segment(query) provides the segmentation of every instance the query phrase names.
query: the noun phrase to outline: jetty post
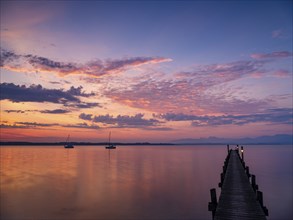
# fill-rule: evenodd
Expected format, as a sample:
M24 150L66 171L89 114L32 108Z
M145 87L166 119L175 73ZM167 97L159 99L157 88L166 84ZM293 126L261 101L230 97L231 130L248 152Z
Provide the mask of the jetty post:
M212 215L214 219L215 212L217 207L217 202L216 189L214 188L210 190L211 202L209 202L208 206L208 210L212 212Z

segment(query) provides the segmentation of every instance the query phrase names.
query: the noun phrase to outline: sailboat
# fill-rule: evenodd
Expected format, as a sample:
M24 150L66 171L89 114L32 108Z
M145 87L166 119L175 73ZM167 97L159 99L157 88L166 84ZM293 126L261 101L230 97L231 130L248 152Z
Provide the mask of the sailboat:
M109 142L108 146L105 146L106 149L116 149L116 145L112 144L111 143L111 132L109 132Z
M64 148L74 148L73 144L69 142L70 135L68 135L66 142L64 146Z

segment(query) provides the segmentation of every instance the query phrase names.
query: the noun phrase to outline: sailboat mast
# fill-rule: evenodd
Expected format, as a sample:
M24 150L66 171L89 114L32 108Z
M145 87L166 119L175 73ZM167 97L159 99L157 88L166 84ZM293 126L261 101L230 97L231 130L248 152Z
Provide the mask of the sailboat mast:
M70 135L69 134L66 140L66 143L68 143Z
M111 130L109 133L109 146L111 142L110 143L111 134Z

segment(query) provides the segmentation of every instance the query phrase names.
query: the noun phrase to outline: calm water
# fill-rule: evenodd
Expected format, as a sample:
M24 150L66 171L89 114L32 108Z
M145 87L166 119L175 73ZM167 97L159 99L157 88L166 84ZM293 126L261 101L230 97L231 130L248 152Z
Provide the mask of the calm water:
M122 146L110 151L103 147L83 146L78 146L73 149L66 149L62 147L28 146L12 146L8 147L0 147L1 157L1 220L12 219L78 219L82 220L99 219L211 219L211 213L206 210L210 199L209 190L216 187L218 197L221 190L217 187L226 153L226 146ZM251 173L256 175L257 183L264 194L264 203L269 210L269 219L292 219L292 146L247 146L245 150L245 160L250 169Z

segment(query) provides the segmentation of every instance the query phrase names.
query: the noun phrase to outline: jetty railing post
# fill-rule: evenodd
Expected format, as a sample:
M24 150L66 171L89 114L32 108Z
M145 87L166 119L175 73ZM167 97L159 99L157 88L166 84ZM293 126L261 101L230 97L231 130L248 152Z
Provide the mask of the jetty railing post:
M230 148L229 150L229 145L227 145L227 152L229 155Z
M256 183L256 179L255 175L251 175L251 184L253 188L254 191L258 190L258 185Z
M217 206L217 201L216 190L217 189L213 188L210 190L211 202L209 202L208 206L208 210L211 211L212 211L212 216L214 220L214 217Z
M257 191L257 199L262 207L263 207L263 195L261 191Z
M241 158L244 163L244 150L242 145L241 147Z
M225 175L226 174L222 173L220 175L221 178L219 179L221 179L219 184L218 185L221 189L222 186L224 181Z
M259 202L266 216L268 216L268 210L263 204L263 193L261 191L257 191L257 199Z
M251 175L249 171L249 167L247 165L245 168L247 176L248 176L249 179Z

